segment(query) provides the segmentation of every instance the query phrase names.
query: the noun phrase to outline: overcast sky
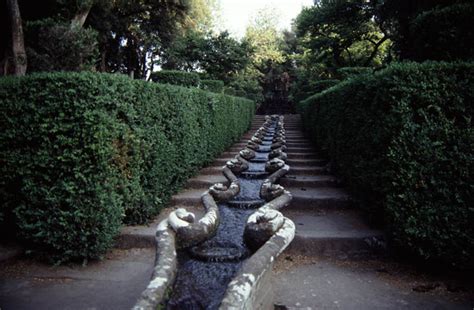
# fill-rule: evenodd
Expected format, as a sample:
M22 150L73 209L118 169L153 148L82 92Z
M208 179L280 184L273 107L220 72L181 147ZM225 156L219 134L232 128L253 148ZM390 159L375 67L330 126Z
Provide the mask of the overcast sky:
M313 0L220 0L222 30L227 29L232 34L240 38L245 34L245 30L248 24L256 14L260 10L267 7L274 8L278 13L280 17L280 21L279 25L281 29L289 29L291 25L291 20L295 18L301 10L303 6L310 6L313 4Z

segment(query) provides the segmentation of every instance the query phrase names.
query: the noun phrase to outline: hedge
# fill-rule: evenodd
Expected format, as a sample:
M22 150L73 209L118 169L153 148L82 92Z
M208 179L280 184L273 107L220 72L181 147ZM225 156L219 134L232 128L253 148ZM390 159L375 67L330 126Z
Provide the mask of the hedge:
M474 242L474 131L472 127L474 94L474 63L444 63L428 62L423 64L410 63L394 65L373 75L363 75L341 83L325 92L311 97L300 104L305 127L318 145L327 150L339 174L345 178L353 192L379 221L384 218L393 241L399 246L417 253L423 258L469 268L473 268Z
M220 80L201 80L200 83L200 87L201 89L217 93L219 93L223 92L224 88L224 82Z
M474 31L473 27L474 3L458 3L443 8L437 7L429 11L424 12L415 18L411 25L410 30L410 34L413 39L413 52L414 60L418 61L431 60L443 60L447 61L460 60L474 60Z
M307 81L304 83L299 83L298 89L293 91L293 98L292 98L294 102L298 103L304 100L313 95L321 92L339 83L341 80L333 79L329 79L325 80Z
M337 74L341 80L343 80L351 78L357 76L361 74L367 74L372 72L374 68L366 67L344 67L337 69Z
M46 249L54 259L97 258L111 246L122 223L143 223L158 212L186 179L237 139L249 127L256 105L249 100L170 85L163 85L130 79L124 76L92 73L51 73L31 75L21 78L0 78L0 101L2 105L0 135L0 175L1 210L10 224L14 224L20 236L34 247Z
M198 87L200 83L200 77L198 73L192 72L179 71L171 70L164 70L151 73L150 79L155 82L163 84L169 84L182 86L189 87Z

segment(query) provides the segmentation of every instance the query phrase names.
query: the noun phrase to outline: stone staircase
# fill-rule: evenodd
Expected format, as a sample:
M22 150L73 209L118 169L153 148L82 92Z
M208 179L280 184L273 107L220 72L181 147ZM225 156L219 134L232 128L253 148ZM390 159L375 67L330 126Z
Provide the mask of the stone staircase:
M293 220L296 226L296 235L292 243L276 261L272 277L274 296L274 309L447 309L471 309L473 305L470 290L453 293L447 289L446 283L453 280L432 277L410 265L404 265L390 259L385 252L385 241L383 233L368 226L360 212L355 208L352 200L337 177L330 174L326 168L327 159L320 156L310 141L302 132L300 115L285 115L285 123L288 159L286 161L290 166L290 172L278 181L294 195L291 204L282 210L285 216ZM198 218L203 214L200 199L201 194L216 182L226 182L221 170L225 162L235 156L246 144L253 134L264 123L264 116L256 115L251 128L241 139L215 159L211 165L202 169L198 175L188 180L185 188L173 197L169 208L165 209L157 220L147 226L124 227L117 247L126 248L139 246L148 247L154 246L155 226L175 207L182 206L195 213ZM428 288L427 293L419 293L417 288Z
M373 250L373 245L383 243L383 234L379 231L371 229L366 225L359 213L352 208L352 200L335 176L329 175L326 168L327 160L321 158L308 139L304 136L299 115L285 115L285 124L288 160L286 161L290 166L290 173L280 179L280 184L292 193L293 197L292 203L282 211L286 216L293 220L297 228L296 237L288 249L288 253L335 257L356 256L370 254ZM264 116L256 115L253 121L250 131L243 136L240 141L224 152L209 166L201 170L199 175L188 180L185 190L172 197L171 206L185 206L193 210L200 205L201 194L210 186L218 182L227 182L221 171L223 165L245 147L247 141L264 122Z
M356 209L350 196L336 176L331 175L326 167L328 161L320 155L302 131L300 115L285 115L285 123L288 159L286 161L290 166L290 172L278 181L294 195L291 204L282 210L285 216L293 220L296 226L296 235L292 243L277 260L273 272L274 309L451 309L470 309L470 291L455 293L449 292L443 278L432 277L410 265L405 265L393 260L386 254L384 233L368 226L361 213ZM172 206L184 205L200 216L200 196L208 187L217 182L226 182L221 172L222 166L244 148L248 140L264 121L264 116L256 115L251 128L240 140L214 160L210 166L201 170L198 176L189 179L185 189L173 197ZM418 288L435 288L424 293L420 293Z
M370 228L353 205L352 200L336 177L329 174L326 168L327 161L319 155L302 131L300 117L296 115L285 115L285 124L287 138L289 174L280 179L280 184L292 192L293 202L281 211L295 222L296 236L292 243L277 260L273 271L274 309L474 309L473 286L453 278L428 274L410 265L405 265L379 255L384 243L383 234ZM90 263L87 267L51 266L32 261L25 258L2 261L3 266L0 270L0 309L130 309L149 281L153 269L155 257L155 235L157 224L174 208L167 208L149 225L124 227L117 240L116 247L103 261ZM264 116L256 115L252 127L240 140L222 154L209 166L202 169L198 175L188 180L185 189L173 197L170 207L185 206L199 217L203 214L200 199L201 194L216 182L225 182L221 169L225 162L235 156L264 121Z
M334 176L328 174L327 163L326 159L322 158L314 148L310 140L303 134L300 115L286 115L285 120L288 158L287 162L290 166L290 172L279 182L293 194L293 202L282 212L288 217L294 221L297 229L296 236L287 251L293 254L299 254L323 257L348 257L370 255L384 243L384 237L382 232L369 228L358 211L353 209L353 201L346 191L341 186L341 182Z

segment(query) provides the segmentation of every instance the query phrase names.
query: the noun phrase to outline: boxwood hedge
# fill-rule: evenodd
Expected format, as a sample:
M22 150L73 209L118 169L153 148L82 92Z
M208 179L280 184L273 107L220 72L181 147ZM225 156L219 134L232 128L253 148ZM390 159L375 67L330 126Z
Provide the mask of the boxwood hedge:
M223 92L224 88L224 82L220 80L211 80L207 79L209 80L201 80L199 84L199 87L202 89L213 92L218 93L219 93Z
M300 104L305 126L317 144L326 149L340 175L346 179L354 194L358 196L370 212L381 220L383 216L395 244L430 259L468 268L473 268L474 242L474 132L472 127L474 94L474 63L443 63L429 62L421 64L411 63L397 64L377 73L356 77L309 98Z
M343 80L351 78L356 76L360 74L365 74L370 73L374 70L373 69L369 67L344 67L337 69L337 74L341 80Z
M182 71L174 70L164 70L151 73L150 79L155 82L165 84L169 84L182 86L189 87L198 87L201 79L199 73Z
M340 80L334 79L326 79L328 80L306 81L301 81L294 86L297 88L292 91L292 99L296 104L306 99L311 96L321 92L331 87L332 87L340 82Z
M413 60L419 61L428 60L442 60L446 61L463 60L474 60L474 33L473 26L474 4L471 0L464 3L458 3L445 7L436 7L431 10L423 12L414 19L410 26L410 35L413 39Z
M144 82L117 75L90 73L48 73L16 78L0 78L0 100L2 109L0 116L0 175L1 210L9 225L13 224L25 240L48 251L55 259L92 258L99 257L112 243L122 223L142 223L157 213L182 183L201 166L232 143L248 128L256 106L250 100L175 86Z

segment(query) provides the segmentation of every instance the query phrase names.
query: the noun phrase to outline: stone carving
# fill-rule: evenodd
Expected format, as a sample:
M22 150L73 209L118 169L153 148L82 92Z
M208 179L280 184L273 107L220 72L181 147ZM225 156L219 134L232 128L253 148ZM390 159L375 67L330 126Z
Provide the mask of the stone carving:
M187 214L183 217L179 217L180 214L176 213L179 209L171 213L169 219L171 225L176 232L177 240L177 248L186 248L200 243L212 237L216 233L219 223L219 212L218 207L213 197L208 190L201 196L201 200L206 210L205 214L198 222L190 221L186 221L192 217ZM177 216L176 225L172 222ZM180 213L184 214L186 213L182 212Z
M137 303L133 308L135 310L144 310L155 309L161 305L166 296L168 289L174 282L177 271L177 263L176 242L174 230L170 226L167 218L158 225L155 237L156 243L156 260L155 265L151 279L146 289L142 293Z
M257 151L259 150L259 146L261 146L259 144L252 141L248 141L247 145L246 147L252 150Z
M239 152L239 155L246 160L250 160L256 156L255 151L251 150L252 149L245 148Z
M236 181L231 183L229 187L228 187L221 183L217 183L212 186L209 188L209 192L214 198L217 202L224 202L229 200L233 197L237 195L239 191L239 182L238 180Z
M277 149L272 150L269 155L269 158L273 159L274 158L278 158L282 160L286 160L287 159L287 155L281 148L277 148Z
M248 169L249 166L248 161L239 155L238 154L235 158L227 162L226 161L226 165L233 173L237 173L237 174Z
M265 169L270 175L262 184L259 194L267 202L249 217L246 224L244 235L244 240L250 249L257 252L246 261L240 271L229 285L221 305L220 309L252 309L252 290L257 284L262 275L267 272L273 261L293 239L295 228L291 220L284 217L278 210L289 204L292 198L291 194L275 182L289 171L289 167L284 161L287 157L284 125L282 116L273 115L265 117L265 122L248 142L246 148L240 151L236 157L226 163L222 171L228 182L227 184L217 183L210 187L201 197L201 201L205 209L205 215L196 222L195 215L183 208L179 208L171 212L166 220L161 222L157 229L156 235L157 247L157 259L151 282L141 296L134 309L155 309L160 306L164 306L162 303L177 274L177 266L176 249L181 248L189 249L193 256L210 261L222 261L224 257L217 246L214 250L213 242L202 243L216 234L220 219L217 203L229 201L235 197L240 191L240 181L235 175L249 169L249 161L256 157L256 153L262 144L270 145L269 161L265 165ZM232 246L228 245L225 260L241 259L249 254L236 249L232 252ZM273 137L269 141L268 133L273 133Z
M284 167L285 166L285 162L282 160L278 158L274 158L270 160L265 164L265 170L268 172L272 173Z
M279 212L275 210L269 209L260 209L250 216L247 223L244 234L244 238L246 242L250 249L254 250L254 251L258 249L266 242L282 227L284 220L284 216Z

